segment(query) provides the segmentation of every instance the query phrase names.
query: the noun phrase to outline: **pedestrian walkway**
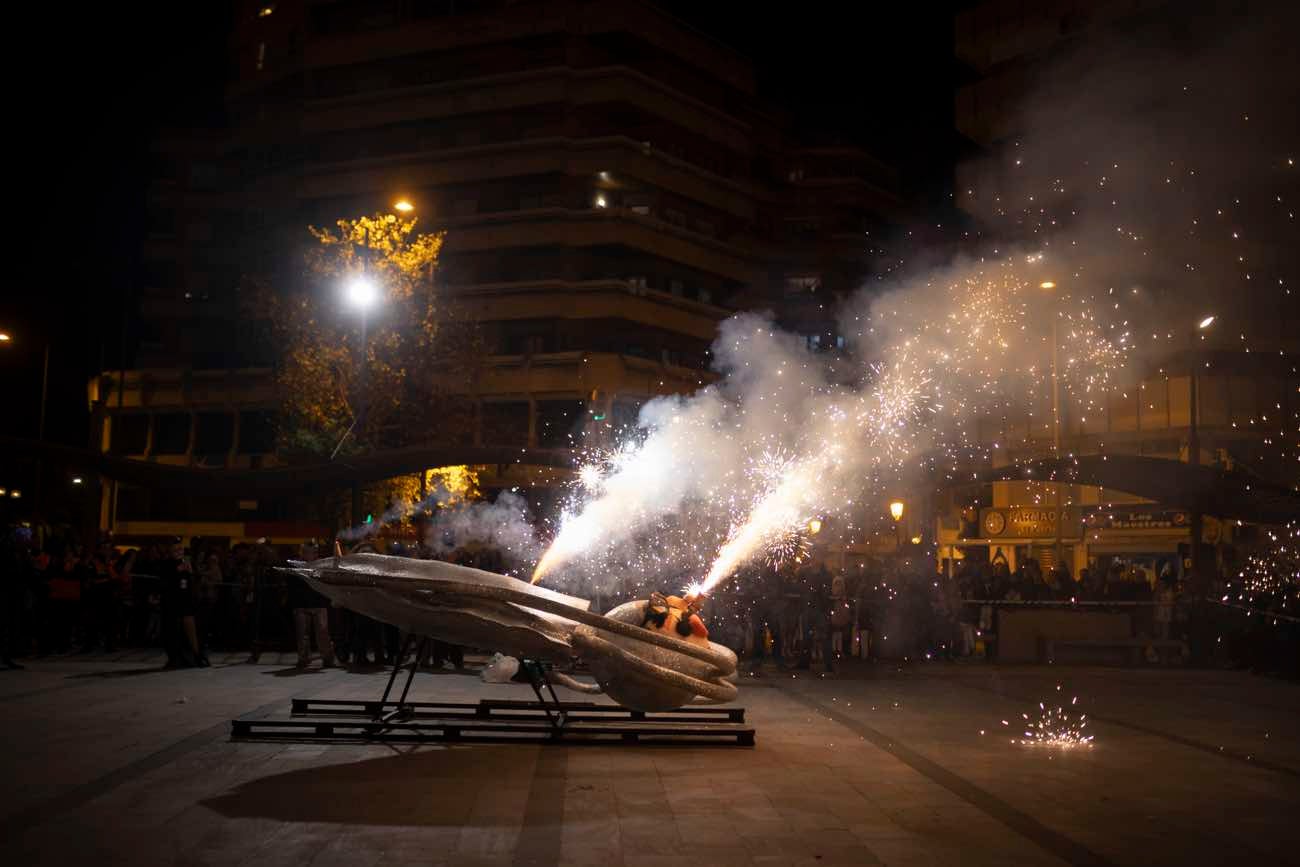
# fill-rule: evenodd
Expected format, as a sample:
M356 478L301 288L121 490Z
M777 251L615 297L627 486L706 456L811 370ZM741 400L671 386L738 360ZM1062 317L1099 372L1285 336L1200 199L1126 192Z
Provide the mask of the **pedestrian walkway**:
M25 671L0 674L0 734L9 747L0 763L0 860L7 864L76 863L574 865L809 865L1090 864L1179 865L1243 863L1300 852L1300 833L1292 816L1300 781L1296 735L1300 696L1294 685L1232 673L1070 670L1095 721L1096 746L1066 751L1012 744L1015 729L1001 726L1055 693L1055 669L936 666L888 667L839 681L791 673L743 683L740 700L759 733L756 748L499 745L396 747L385 745L237 743L228 739L228 719L283 714L292 696L375 697L384 689L384 672L296 671L292 653L249 666L241 654L202 670L159 671L157 659L121 655L36 661ZM532 697L526 685L489 683L449 672L417 676L412 698L455 701Z

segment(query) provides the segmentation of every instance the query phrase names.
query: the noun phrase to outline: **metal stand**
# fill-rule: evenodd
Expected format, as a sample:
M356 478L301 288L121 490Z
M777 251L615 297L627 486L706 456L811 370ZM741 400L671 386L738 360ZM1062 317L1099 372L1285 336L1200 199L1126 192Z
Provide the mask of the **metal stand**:
M566 721L566 714L563 708L563 704L556 695L552 684L542 663L535 660L520 660L521 666L528 676L530 685L537 697L538 703L545 713L553 728L557 730L561 729ZM543 685L551 697L549 705L542 691Z
M429 640L428 636L417 636L412 634L407 636L396 660L381 700L379 704L380 709L375 718L385 720L406 718L406 699L416 671L424 660ZM418 638L419 643L399 700L394 710L384 715L382 708L386 706L397 676L412 646Z
M745 708L694 706L659 712L638 711L611 704L559 701L544 664L535 660L521 660L521 666L537 698L533 701L481 700L477 703L407 702L414 675L425 656L429 639L421 637L403 689L396 702L389 699L404 660L417 636L409 636L379 700L292 699L290 719L231 720L231 735L235 740L263 740L361 742L495 741L566 743L681 743L754 745L755 730L745 724Z

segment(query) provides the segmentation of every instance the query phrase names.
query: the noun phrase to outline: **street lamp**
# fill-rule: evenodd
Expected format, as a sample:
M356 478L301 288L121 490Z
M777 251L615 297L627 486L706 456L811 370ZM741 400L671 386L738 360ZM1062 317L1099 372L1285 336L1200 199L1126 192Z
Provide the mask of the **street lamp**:
M373 280L362 274L351 279L345 287L344 296L349 305L358 309L362 315L363 329L367 310L378 300L378 290Z
M889 512L895 523L895 534L896 550L901 553L903 549L901 530L901 521L903 517L905 509L905 505L903 501L899 500L895 500L889 503Z
M401 198L395 202L393 206L395 210L401 213L406 214L414 211L415 207L407 198Z
M1189 356L1189 417L1188 440L1188 463L1194 466L1200 466L1199 413L1199 385L1196 360ZM1198 583L1204 586L1200 572L1201 540L1203 529L1203 515L1199 509L1192 511L1190 524L1192 568ZM1213 325L1217 317L1213 313L1203 317L1197 324L1195 330L1190 334L1194 348L1195 338L1199 335L1203 341L1205 331Z
M1059 365L1059 311L1054 304L1051 322L1052 405L1053 427L1053 455L1056 465L1056 473L1060 473L1060 452L1061 428ZM1054 483L1054 539L1053 550L1055 565L1059 569L1063 558L1062 532L1063 528L1062 503L1062 483L1058 478ZM1049 291L1055 290L1057 285L1054 281L1047 280L1040 283L1040 288Z
M43 445L48 393L48 384L50 345L48 340L44 344L42 370L42 379L40 405L38 420L38 446ZM35 466L36 476L35 482L36 490L33 507L33 512L38 520L42 497L43 452L38 450ZM6 332L0 332L0 344L7 344L12 342L12 336ZM11 496L16 498L21 496L20 491L11 491Z

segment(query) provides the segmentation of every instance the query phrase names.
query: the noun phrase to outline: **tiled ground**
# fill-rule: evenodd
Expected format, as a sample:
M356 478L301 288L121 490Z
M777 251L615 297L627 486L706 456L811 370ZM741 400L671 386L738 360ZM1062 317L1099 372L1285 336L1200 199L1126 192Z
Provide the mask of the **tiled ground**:
M249 667L232 658L203 671L160 672L155 658L128 654L115 657L68 657L0 674L0 864L316 864L581 865L1078 864L1162 865L1300 863L1300 725L1300 687L1238 673L933 665L862 670L832 681L773 675L747 684L740 697L759 733L756 748L494 745L410 747L229 742L227 721L233 716L283 714L290 696L377 697L386 675L294 671L287 655ZM1096 747L1065 752L1014 745L1000 719L1015 720L1054 692L1057 677L1094 719ZM450 673L417 677L413 698L532 697L526 686L482 684L475 678Z

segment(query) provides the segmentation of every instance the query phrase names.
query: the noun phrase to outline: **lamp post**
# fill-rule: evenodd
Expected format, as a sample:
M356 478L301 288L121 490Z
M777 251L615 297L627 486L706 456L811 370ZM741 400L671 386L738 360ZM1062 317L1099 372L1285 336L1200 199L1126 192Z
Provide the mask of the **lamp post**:
M1195 466L1200 466L1199 409L1199 385L1196 361L1189 356L1189 415L1188 438L1188 464ZM1196 583L1202 588L1205 586L1201 568L1203 524L1203 515L1198 506L1192 512L1190 518L1191 543L1190 548L1192 567ZM1216 321L1216 315L1207 315L1200 320L1190 335L1194 347L1197 337L1204 341L1204 334Z
M39 520L42 498L43 455L39 446L43 445L44 437L48 391L48 381L50 350L50 345L48 340L44 343L42 366L42 380L39 413L38 418L38 434L37 438L38 448L35 469L36 474L33 507L33 516ZM10 345L13 341L12 335L7 332L0 332L0 345Z
M377 285L363 272L349 281L345 288L345 301L360 313L360 351L357 408L353 421L336 446L332 459L359 424L363 426L368 402L368 312L378 299ZM359 482L353 481L351 495L352 524L359 524L361 516L361 494Z
M358 311L360 318L360 351L357 410L350 426L340 439L331 455L331 461L335 458L344 443L359 425L363 425L368 405L368 313L380 300L380 286L368 275L369 250L369 224L365 224L360 272L348 280L343 289L343 299L348 306ZM353 482L351 495L352 524L359 524L361 517L361 492L359 482ZM405 196L392 203L393 210L405 214L413 212L416 208Z
M1056 473L1060 473L1061 417L1059 369L1059 311L1054 304L1051 319L1051 361L1053 436L1053 456L1056 463ZM1063 520L1062 483L1058 478L1054 483L1054 537L1053 551L1055 566L1060 568L1063 557L1063 545L1062 540ZM1056 289L1056 283L1049 280L1040 283L1040 288L1049 292Z

